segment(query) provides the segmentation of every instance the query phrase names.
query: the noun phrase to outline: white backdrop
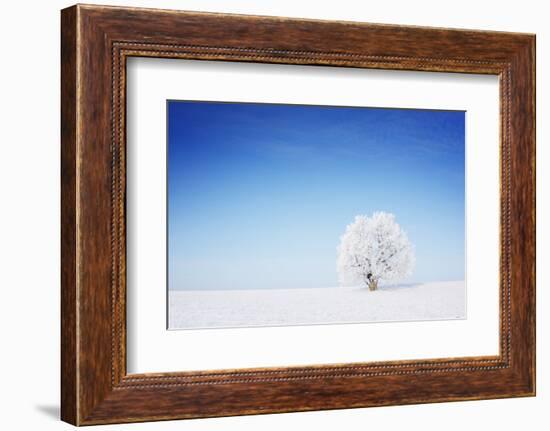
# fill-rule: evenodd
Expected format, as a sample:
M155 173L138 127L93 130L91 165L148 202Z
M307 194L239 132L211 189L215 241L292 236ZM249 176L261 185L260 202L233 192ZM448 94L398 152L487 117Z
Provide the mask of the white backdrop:
M0 312L3 341L0 363L3 373L0 389L3 405L0 426L6 429L33 429L48 430L72 428L58 421L59 377L59 9L72 3L56 0L41 2L32 0L27 2L9 2L3 5L1 26L3 55L0 84L2 119L0 130L0 178L2 202L0 229L0 284L3 290ZM550 271L540 263L538 273L538 397L532 398L304 413L98 427L98 429L191 430L275 430L287 428L327 430L344 427L349 430L379 429L438 430L465 430L488 426L498 430L543 429L550 421L550 374L548 370L550 337L548 312L550 300L544 288L550 283ZM549 75L550 30L544 3L536 0L479 2L474 0L450 3L422 0L415 1L359 2L352 0L333 2L313 2L305 0L190 0L186 1L150 0L112 1L104 0L100 3L125 5L330 19L354 20L387 23L532 32L537 32L537 111L539 119L550 118ZM550 196L546 190L550 185L550 172L541 168L550 164L550 151L547 144L550 128L543 120L538 122L538 262L547 262L550 258L550 232L544 220L550 218Z

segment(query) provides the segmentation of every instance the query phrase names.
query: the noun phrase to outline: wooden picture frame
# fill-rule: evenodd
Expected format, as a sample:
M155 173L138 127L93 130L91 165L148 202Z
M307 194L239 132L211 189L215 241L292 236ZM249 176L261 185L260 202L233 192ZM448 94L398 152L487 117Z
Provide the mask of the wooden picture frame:
M111 7L78 5L62 10L61 43L62 236L61 419L75 425L83 425L406 404L526 396L535 395L535 35L525 34L415 27ZM500 79L501 174L500 267L500 355L494 356L275 368L145 374L126 374L125 150L125 64L130 56L312 65L401 70L454 72L498 75Z

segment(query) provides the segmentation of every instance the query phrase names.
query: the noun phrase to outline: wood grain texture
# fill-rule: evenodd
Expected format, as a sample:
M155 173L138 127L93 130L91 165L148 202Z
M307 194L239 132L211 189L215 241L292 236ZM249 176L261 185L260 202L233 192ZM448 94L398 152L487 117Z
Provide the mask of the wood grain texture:
M535 39L534 35L245 16L79 5L62 11L62 419L76 425L373 406L535 395L535 181L534 90ZM369 68L495 74L500 76L501 132L501 177L500 352L498 356L276 368L126 375L125 339L126 275L125 244L126 58L137 56Z
M76 65L77 61L76 42L76 9L72 8L62 14L61 29L61 254L62 258L61 275L61 312L62 316L61 335L61 416L63 420L72 423L77 423L77 407L78 403L77 386L77 333L76 264L76 213L77 209L76 202L76 106L77 102Z

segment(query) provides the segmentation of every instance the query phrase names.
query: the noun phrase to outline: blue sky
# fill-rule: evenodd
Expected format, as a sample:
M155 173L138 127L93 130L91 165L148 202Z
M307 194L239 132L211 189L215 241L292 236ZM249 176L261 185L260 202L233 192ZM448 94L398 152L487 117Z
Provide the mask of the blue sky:
M337 287L336 248L346 227L356 215L382 211L392 212L415 246L417 265L408 282L464 280L465 269L465 112L446 111L229 103L168 101L168 271L169 289L224 289Z

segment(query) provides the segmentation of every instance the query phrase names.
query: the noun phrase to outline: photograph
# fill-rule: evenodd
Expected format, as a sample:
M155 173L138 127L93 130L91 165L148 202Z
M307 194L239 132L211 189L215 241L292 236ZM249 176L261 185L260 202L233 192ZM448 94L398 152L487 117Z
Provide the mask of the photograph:
M466 319L465 246L465 111L203 101L167 100L167 298L167 329L197 329Z

